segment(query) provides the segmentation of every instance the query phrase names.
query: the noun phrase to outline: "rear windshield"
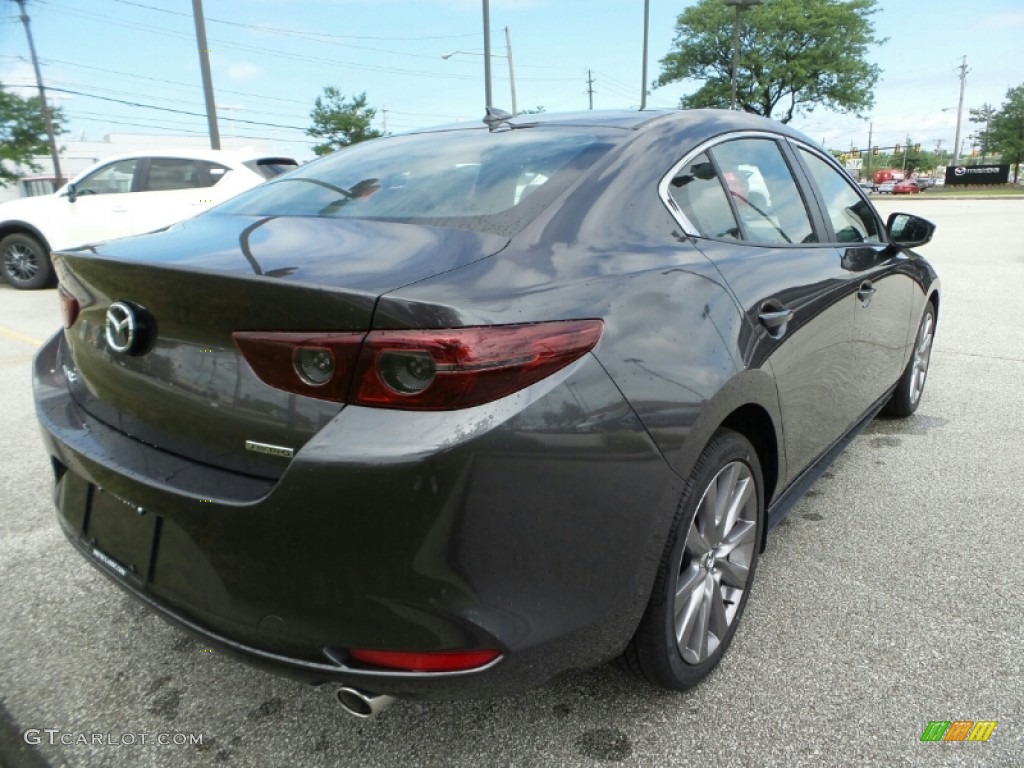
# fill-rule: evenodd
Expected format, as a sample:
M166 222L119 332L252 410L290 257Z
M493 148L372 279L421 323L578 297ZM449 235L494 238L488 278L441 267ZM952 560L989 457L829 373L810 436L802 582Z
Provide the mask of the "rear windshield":
M534 127L492 133L485 130L464 130L399 136L362 143L340 151L252 189L217 208L215 212L262 216L307 216L409 221L512 235L603 155L624 132L595 128Z

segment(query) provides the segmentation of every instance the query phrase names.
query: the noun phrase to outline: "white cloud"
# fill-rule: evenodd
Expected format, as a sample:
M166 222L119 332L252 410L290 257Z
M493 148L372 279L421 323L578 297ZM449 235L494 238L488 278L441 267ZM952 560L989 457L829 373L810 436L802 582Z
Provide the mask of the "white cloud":
M264 70L258 66L248 62L230 63L227 68L227 74L229 79L236 82L249 81L256 79L264 74Z
M974 24L975 28L980 29L988 29L1024 26L1024 11L1013 11L994 14L980 18Z

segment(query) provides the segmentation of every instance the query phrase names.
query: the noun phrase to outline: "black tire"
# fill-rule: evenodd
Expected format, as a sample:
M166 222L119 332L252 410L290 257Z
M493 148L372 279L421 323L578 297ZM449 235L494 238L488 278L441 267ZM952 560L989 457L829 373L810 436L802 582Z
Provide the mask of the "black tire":
M899 418L909 417L916 411L920 403L927 377L936 324L934 306L928 301L916 336L911 356L890 399L882 411L884 415Z
M764 493L760 464L754 448L746 438L732 430L720 429L714 434L698 460L687 483L667 542L648 606L635 635L621 658L621 665L645 680L668 689L683 690L698 684L713 670L730 644L747 601L757 565L764 522ZM740 502L732 522L723 517L721 530L704 530L704 524L718 517L713 501L721 491Z
M12 287L23 290L33 290L47 287L53 281L53 268L47 251L39 241L30 235L14 233L0 240L0 269L4 278Z

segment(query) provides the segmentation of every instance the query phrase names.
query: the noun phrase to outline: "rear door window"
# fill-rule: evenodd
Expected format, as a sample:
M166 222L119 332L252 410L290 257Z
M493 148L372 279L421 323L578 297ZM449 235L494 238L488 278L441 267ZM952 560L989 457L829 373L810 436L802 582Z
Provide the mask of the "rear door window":
M722 142L709 151L725 182L740 223L743 239L755 243L772 245L816 242L817 238L806 205L791 171L776 141L768 138L744 138Z
M157 157L150 160L148 175L142 191L167 191L196 188L204 186L200 179L200 172L197 162L191 159L171 158L161 158Z

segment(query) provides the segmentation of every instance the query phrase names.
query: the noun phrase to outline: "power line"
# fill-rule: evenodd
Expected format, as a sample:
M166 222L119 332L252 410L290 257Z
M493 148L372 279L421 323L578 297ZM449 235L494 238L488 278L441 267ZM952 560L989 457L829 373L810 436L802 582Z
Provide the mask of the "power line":
M92 94L70 89L51 87L49 90L131 106L159 111L205 118L205 113L193 112L166 107L162 107ZM260 121L256 121L240 118L226 118L220 118L225 121L293 130L305 131L306 128Z
M281 28L254 25L207 17L207 21L233 26L282 34L290 34L343 39L375 40L386 41L407 41L440 40L473 37L479 36L477 32L454 35L405 37L395 37L348 35L339 35L327 33L311 33ZM185 13L125 0L112 0L114 2L174 15L188 17Z

